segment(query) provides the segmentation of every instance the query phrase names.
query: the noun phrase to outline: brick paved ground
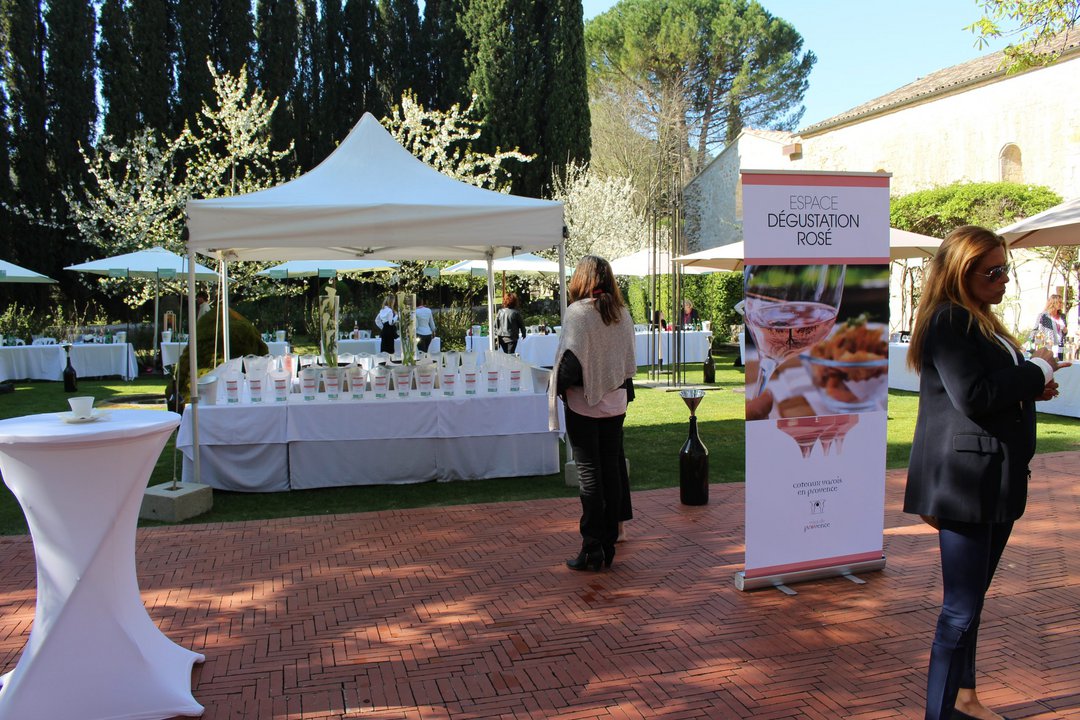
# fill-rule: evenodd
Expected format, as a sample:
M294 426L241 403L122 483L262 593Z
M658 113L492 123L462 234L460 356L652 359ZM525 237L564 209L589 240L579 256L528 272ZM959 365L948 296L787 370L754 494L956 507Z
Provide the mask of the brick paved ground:
M634 494L636 518L611 572L571 573L561 563L575 549L577 501L555 500L141 530L137 542L138 575L149 612L169 637L208 656L194 674L194 692L209 718L559 718L585 720L596 718L920 718L924 671L939 597L935 535L899 511L903 472L888 473L885 548L889 564L860 586L840 577L801 585L793 598L772 589L740 594L731 579L742 562L743 486L714 486L706 508L680 507L675 489ZM980 693L987 703L1016 718L1080 718L1080 452L1037 457L1028 514L1014 535L985 610L980 651ZM0 672L12 669L28 636L34 605L33 554L29 538L0 538Z

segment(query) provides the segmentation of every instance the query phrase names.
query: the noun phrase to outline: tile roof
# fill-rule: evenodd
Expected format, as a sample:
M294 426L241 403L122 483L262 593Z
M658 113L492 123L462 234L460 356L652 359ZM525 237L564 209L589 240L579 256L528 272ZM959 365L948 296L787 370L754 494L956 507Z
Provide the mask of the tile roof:
M799 131L800 136L813 135L831 128L895 109L902 106L959 90L974 84L1004 79L1006 75L1003 65L1004 51L999 51L973 60L936 71L888 93L820 122L807 126ZM1060 51L1062 58L1080 54L1080 32L1060 34L1048 47L1049 51L1055 52Z

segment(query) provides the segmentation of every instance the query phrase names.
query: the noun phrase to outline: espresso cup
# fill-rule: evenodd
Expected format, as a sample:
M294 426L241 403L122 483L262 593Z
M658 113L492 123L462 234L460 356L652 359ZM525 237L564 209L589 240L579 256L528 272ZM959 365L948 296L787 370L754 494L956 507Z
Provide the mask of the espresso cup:
M93 405L95 398L91 396L70 397L68 400L71 410L73 416L80 419L89 418L93 412Z

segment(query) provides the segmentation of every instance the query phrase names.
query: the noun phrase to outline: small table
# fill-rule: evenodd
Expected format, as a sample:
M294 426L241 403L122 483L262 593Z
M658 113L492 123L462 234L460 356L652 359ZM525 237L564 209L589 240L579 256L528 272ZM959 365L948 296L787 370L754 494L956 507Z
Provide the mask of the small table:
M37 600L31 636L14 670L0 677L0 720L51 720L76 717L85 720L126 717L153 718L202 715L204 709L191 695L191 666L205 657L179 646L158 630L141 602L135 567L135 530L145 485L166 441L181 419L175 413L146 410L113 410L96 422L65 424L56 413L0 420L0 473L22 506L33 538L37 573Z

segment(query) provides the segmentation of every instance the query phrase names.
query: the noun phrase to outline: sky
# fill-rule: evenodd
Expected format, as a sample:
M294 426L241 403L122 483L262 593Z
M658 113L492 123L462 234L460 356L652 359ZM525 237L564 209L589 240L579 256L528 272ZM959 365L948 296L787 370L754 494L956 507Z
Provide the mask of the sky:
M1003 48L1008 43L999 41L982 49L976 49L974 34L963 28L982 16L976 0L771 0L757 0L771 13L790 22L804 39L804 47L817 56L804 100L806 110L798 127L804 127L826 119L900 87L933 71L961 63ZM585 20L600 14L615 5L615 0L583 0Z

